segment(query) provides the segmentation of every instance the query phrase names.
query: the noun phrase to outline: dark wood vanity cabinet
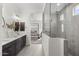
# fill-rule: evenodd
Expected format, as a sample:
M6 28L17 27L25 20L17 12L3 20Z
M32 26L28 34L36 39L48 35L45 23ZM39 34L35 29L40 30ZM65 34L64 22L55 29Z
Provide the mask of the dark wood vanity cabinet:
M15 56L23 49L26 44L26 35L24 36L19 38L7 44L2 46L2 56Z
M15 46L16 42L14 41L12 42L11 42L3 46L2 47L2 55L5 56L12 56L16 54L15 48L16 49L15 47L16 45Z
M26 38L25 40L26 36L24 36L20 38L24 40L22 40L21 48L23 48L26 44Z
M21 50L22 39L20 37L17 41L16 39L16 54L20 52L19 51Z

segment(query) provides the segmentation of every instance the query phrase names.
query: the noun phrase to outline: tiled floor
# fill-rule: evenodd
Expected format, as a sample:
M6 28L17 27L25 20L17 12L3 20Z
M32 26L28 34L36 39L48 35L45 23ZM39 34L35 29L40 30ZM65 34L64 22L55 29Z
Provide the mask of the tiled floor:
M34 44L42 44L42 39L41 38L36 40L31 40L31 43Z
M43 55L42 50L42 44L31 44L31 46L27 46L16 56L42 56Z

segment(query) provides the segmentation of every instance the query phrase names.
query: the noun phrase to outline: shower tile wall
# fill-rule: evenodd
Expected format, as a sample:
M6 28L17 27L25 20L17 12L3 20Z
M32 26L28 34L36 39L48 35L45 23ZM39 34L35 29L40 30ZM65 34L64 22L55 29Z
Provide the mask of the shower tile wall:
M64 38L68 40L68 51L67 49L68 54L72 55L76 56L74 55L79 55L79 42L78 44L79 40L79 26L78 28L79 24L79 15L77 16L73 16L73 12L72 11L75 5L78 5L76 4L70 4L67 8L63 9L62 13L64 13L65 17L65 18L64 22L65 28L64 27L65 31L64 35L65 33Z

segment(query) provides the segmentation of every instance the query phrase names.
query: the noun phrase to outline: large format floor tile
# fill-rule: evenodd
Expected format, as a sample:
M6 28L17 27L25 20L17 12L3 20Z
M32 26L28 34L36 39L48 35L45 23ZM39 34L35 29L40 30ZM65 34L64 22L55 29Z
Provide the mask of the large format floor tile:
M31 46L27 46L16 56L42 56L43 55L42 50L42 44L31 44Z

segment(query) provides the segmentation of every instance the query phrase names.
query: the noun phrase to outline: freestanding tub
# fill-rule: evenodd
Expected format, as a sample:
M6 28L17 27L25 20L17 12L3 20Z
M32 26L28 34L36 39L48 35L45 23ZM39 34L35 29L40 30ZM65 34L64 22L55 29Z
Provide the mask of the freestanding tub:
M65 39L63 38L51 38L47 35L43 33L42 36L42 42L43 52L45 56L64 56L66 54L67 56L67 43Z
M64 51L65 53L64 49L64 45L65 39L63 38L50 38L49 41L49 56L64 56Z

